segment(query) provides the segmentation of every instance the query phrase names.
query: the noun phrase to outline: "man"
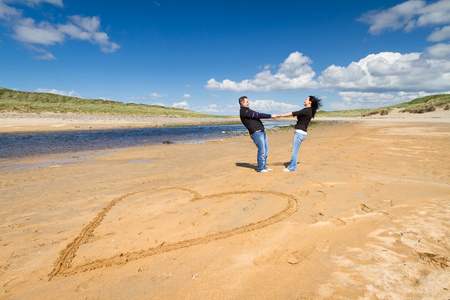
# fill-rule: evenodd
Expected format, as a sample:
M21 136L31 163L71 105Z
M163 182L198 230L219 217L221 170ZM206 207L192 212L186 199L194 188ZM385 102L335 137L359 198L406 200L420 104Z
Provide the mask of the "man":
M269 150L268 141L267 136L264 130L264 126L260 119L267 119L272 118L276 119L278 115L272 115L263 113L255 112L249 108L250 102L246 96L239 97L240 111L240 117L241 121L246 128L249 132L252 139L258 149L257 156L258 167L257 168L257 172L267 172L270 170L267 166L267 158Z

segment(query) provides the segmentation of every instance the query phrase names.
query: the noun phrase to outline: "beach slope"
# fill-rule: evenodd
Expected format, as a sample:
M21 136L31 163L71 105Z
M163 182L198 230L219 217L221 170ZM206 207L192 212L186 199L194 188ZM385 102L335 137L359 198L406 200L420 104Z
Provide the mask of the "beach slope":
M300 150L298 172L288 173L281 171L289 161L293 132L269 133L270 152L268 162L271 172L256 173L256 147L248 136L212 141L200 144L151 146L118 150L48 155L0 162L1 217L0 238L0 282L2 299L57 299L63 298L128 299L413 299L421 298L450 299L450 171L450 122L440 121L375 120L311 128Z

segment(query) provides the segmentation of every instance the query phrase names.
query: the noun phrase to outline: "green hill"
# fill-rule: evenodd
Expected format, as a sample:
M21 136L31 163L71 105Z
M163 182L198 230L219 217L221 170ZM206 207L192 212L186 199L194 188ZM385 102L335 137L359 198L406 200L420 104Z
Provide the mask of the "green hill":
M15 113L46 113L50 112L55 113L66 113L96 115L139 116L168 116L191 117L218 117L216 116L192 111L184 109L154 105L127 103L98 99L84 99L47 93L25 92L6 89L0 89L0 113L14 112Z
M437 95L432 95L421 98L418 98L411 101L387 107L382 107L375 109L362 109L354 110L332 111L331 112L319 111L317 112L317 116L328 117L361 117L373 115L378 114L383 115L387 115L392 110L397 108L400 112L417 113L421 113L433 111L440 106L446 110L450 109L450 94L439 94Z

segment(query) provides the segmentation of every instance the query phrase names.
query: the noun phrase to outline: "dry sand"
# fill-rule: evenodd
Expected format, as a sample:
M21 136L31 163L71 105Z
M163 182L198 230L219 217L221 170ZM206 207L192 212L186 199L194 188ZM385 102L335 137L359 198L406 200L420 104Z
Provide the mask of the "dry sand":
M298 173L288 173L281 171L289 160L293 133L270 133L269 173L256 173L256 148L248 136L207 142L203 144L152 146L117 150L43 156L25 159L0 161L1 217L0 238L0 282L2 299L410 299L450 299L450 123L448 118L437 117L432 119L374 120L311 129L300 150Z

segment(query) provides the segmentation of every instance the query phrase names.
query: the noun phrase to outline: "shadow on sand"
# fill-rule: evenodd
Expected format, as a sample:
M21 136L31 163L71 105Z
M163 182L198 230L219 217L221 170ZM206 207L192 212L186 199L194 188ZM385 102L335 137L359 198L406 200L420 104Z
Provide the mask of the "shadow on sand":
M257 170L257 164L244 163L238 162L234 164L238 167L248 168L250 169ZM271 166L282 166L287 167L289 166L289 162L274 162L276 163L272 163L268 164L269 168Z

